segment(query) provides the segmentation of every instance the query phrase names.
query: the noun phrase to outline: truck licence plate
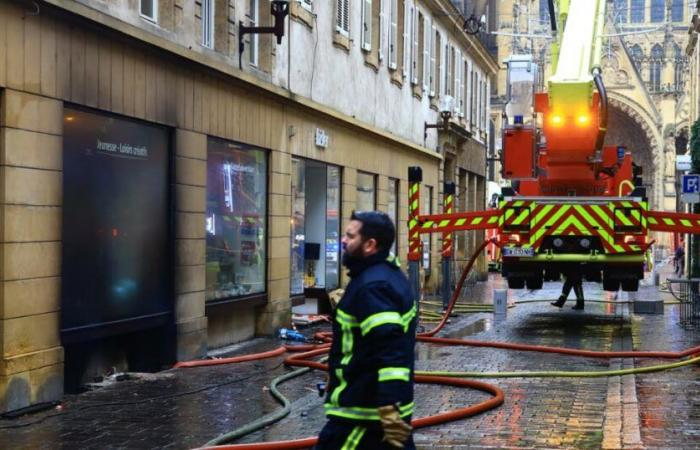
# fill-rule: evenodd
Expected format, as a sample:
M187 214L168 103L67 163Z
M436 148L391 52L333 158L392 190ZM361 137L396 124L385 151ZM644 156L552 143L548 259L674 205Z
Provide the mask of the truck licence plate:
M534 257L534 248L528 247L529 248L517 247L504 247L502 251L504 257Z

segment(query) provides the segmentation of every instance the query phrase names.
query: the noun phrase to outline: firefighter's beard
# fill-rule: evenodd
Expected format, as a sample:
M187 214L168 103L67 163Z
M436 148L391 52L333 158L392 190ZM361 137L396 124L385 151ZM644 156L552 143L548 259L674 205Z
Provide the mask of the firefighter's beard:
M349 269L351 269L361 262L364 258L362 250L362 245L359 245L354 251L350 251L346 249L343 253L342 260L343 265Z

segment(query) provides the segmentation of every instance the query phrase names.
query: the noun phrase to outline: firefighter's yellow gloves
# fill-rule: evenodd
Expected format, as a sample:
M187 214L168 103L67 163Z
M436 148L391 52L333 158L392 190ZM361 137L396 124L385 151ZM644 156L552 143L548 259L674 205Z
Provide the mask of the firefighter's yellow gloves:
M395 405L388 405L377 408L384 434L383 440L387 442L394 447L399 448L404 448L404 444L408 439L411 433L412 427L401 418L399 412L399 408Z

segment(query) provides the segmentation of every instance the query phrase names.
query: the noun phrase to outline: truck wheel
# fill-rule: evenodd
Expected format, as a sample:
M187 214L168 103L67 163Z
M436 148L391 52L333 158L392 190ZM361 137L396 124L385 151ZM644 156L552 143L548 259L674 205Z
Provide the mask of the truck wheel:
M544 274L544 281L559 281L560 279L560 274L558 271L549 269L545 269Z
M520 277L508 277L507 281L509 289L523 289L525 286L525 279Z
M532 290L537 290L542 289L543 285L543 278L541 277L528 277L526 280L527 289Z
M639 280L635 279L633 280L623 280L621 283L622 290L628 292L637 292L638 290L639 284Z
M619 290L620 286L620 280L618 279L612 279L604 278L603 281L603 289L606 291L616 292Z
M591 272L587 273L585 277L587 281L594 282L598 282L598 283L602 281L602 276L600 271L595 271L597 272Z

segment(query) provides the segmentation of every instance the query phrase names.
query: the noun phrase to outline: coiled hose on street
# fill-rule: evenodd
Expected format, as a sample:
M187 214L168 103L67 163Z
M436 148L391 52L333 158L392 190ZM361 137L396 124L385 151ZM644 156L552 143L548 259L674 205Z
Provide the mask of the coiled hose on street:
M522 351L532 351L593 358L652 358L675 359L693 356L689 359L674 363L629 369L609 371L570 372L562 371L518 372L494 372L490 373L468 372L417 371L414 378L417 383L437 384L476 389L494 395L489 399L478 404L412 420L413 428L420 428L466 418L497 407L503 403L504 393L496 386L473 380L465 380L460 377L500 378L505 377L593 377L616 376L665 370L700 362L700 345L679 352L657 351L597 351L523 344L442 338L434 337L445 325L454 307L467 277L477 257L490 241L487 240L475 251L461 275L447 308L440 322L431 330L417 335L418 341L446 345L462 345ZM206 448L233 450L283 450L311 448L317 441L316 437L294 440L246 444L220 445L261 428L287 415L290 409L289 401L276 389L279 384L294 377L302 375L312 369L328 371L327 364L310 359L327 354L330 346L331 333L317 333L315 338L326 343L318 345L283 346L267 352L220 359L183 362L176 364L175 368L184 368L235 363L279 356L288 351L303 351L284 360L285 365L303 368L276 378L272 383L271 390L273 395L284 407L280 410L250 423L243 427L220 436L205 444Z

